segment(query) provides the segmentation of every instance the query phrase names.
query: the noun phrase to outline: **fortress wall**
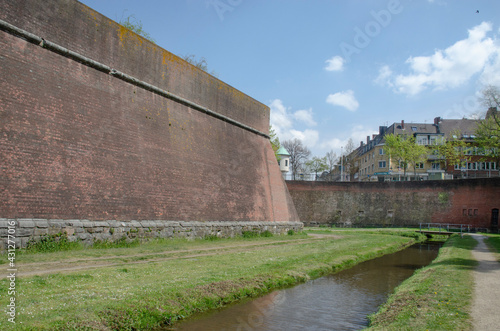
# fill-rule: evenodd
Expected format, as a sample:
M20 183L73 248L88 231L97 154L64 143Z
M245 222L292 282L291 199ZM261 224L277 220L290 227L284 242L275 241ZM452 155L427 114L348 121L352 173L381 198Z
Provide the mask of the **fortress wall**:
M269 127L269 108L126 29L76 1L70 0L28 0L14 1L0 0L0 19L29 32L159 88L168 91L263 133L259 134L206 114L185 104L157 94L28 41L4 30L0 30L0 186L0 218L48 220L130 221L155 220L182 222L290 222L296 226L299 220L266 135Z
M307 225L365 226L370 225L397 226L417 226L421 223L437 223L468 224L475 228L483 228L495 230L491 225L492 210L500 207L500 178L487 178L446 181L397 182L372 183L368 182L314 182L292 181L286 182L300 218Z

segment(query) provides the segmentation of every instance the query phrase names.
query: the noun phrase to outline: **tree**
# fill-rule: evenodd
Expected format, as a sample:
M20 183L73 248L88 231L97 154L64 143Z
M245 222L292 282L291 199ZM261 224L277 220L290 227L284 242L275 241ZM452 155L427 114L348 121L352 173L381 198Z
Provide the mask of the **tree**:
M345 179L349 180L354 176L358 169L355 166L355 159L352 155L352 153L355 149L354 143L352 138L349 138L346 144L343 148L342 154L339 156L337 164L342 168L341 171L344 177L347 173L350 177Z
M385 145L388 153L391 159L394 158L394 160L399 162L399 164L403 166L404 172L404 177L406 177L406 172L409 165L413 165L415 177L416 177L416 164L422 161L424 161L428 153L426 146L416 144L416 140L414 136L389 134L385 136Z
M131 15L126 18L121 20L120 20L119 24L132 31L145 38L154 43L155 43L155 41L148 32L147 32L143 29L143 25L141 21L137 19L136 19L134 15Z
M290 155L290 167L292 171L292 177L294 181L298 172L304 164L306 160L307 160L311 153L309 149L305 146L302 143L299 139L295 138L296 139L283 141L282 146L287 150Z
M450 133L450 138L447 139L443 137L442 139L438 141L433 154L441 156L445 162L445 169L450 165L458 165L462 167L466 165L467 161L472 158L466 154L467 145L465 141L460 139L461 135L460 131L454 131Z
M480 98L483 105L489 107L485 119L480 121L475 132L476 137L475 140L477 142L478 146L482 148L484 152L485 158L494 158L497 162L500 161L500 115L498 109L500 106L500 88L493 86L488 86L482 93L484 97Z
M489 85L481 92L482 96L482 97L478 98L481 103L486 109L495 108L497 109L500 108L500 88L495 86Z
M349 139L346 145L345 146L345 154L347 155L351 154L354 150L355 148L354 143L352 138L349 138Z
M332 173L337 163L337 157L336 153L332 150L329 152L327 152L326 157L325 155L327 169L326 169L329 173L328 180L330 181L332 177Z
M279 139L275 131L270 124L269 132L270 140L272 148L278 161L280 161L280 157L278 156L277 152L281 146Z
M315 173L315 178L317 181L318 173L322 172L328 169L327 161L327 157L326 156L322 158L314 156L312 159L305 162L306 168Z
M186 54L188 55L183 55L182 58L189 63L202 70L206 72L211 74L213 76L217 77L218 75L215 71L209 72L208 71L208 64L205 58L201 57L200 59L196 59L196 56L193 54Z

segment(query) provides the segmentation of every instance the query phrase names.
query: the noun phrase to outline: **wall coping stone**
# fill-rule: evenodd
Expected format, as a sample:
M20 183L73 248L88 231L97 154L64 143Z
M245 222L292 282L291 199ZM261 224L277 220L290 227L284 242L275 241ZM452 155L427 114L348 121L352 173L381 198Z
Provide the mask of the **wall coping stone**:
M21 219L23 220L18 220L18 226L21 228L31 228L35 227L35 222L34 222L30 219Z
M35 220L36 227L42 228L46 228L49 227L49 224L47 220L37 220L36 222Z

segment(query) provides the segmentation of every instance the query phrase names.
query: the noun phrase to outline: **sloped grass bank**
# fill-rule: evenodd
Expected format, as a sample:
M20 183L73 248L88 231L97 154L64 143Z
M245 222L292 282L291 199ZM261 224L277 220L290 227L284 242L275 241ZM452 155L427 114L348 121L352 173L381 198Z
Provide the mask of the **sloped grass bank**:
M461 237L457 235L453 235L440 250L438 257L428 266L418 270L414 275L402 283L389 298L387 302L380 308L378 312L370 316L371 326L366 330L472 330L470 308L472 300L474 282L472 272L477 264L473 258L471 252L478 242L470 236Z
M0 320L0 330L146 330L165 327L194 314L221 307L244 298L259 296L277 288L285 287L349 267L360 262L402 249L419 240L411 233L366 233L358 231L342 231L340 236L331 237L337 232L332 231L307 241L303 235L295 236L248 238L197 241L180 245L183 249L191 245L199 250L204 248L217 250L228 242L232 245L239 243L243 246L249 243L257 244L243 249L220 249L219 253L186 257L180 254L178 258L147 261L141 264L124 262L120 265L39 276L16 278L16 302L17 313L15 326L8 322L6 313ZM47 263L54 259L65 260L93 256L97 251L78 250L72 253L21 254L21 259L27 261L40 260ZM135 247L102 250L98 257L115 254L130 255L147 253L148 244ZM9 298L6 290L8 284L6 279L1 279L0 305L6 308ZM168 242L162 242L163 250L172 250ZM160 250L158 244L150 245L155 253ZM7 264L2 264L0 268L7 269ZM22 262L18 267L22 273Z
M500 261L500 235L496 234L490 234L485 241L486 243L490 248L492 252L496 252L497 254L497 260Z

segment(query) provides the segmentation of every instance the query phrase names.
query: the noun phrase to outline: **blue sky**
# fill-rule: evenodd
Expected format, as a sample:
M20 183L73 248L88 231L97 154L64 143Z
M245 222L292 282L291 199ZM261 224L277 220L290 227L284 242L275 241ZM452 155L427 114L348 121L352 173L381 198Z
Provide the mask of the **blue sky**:
M324 156L330 149L338 154L350 138L357 147L367 136L378 132L378 127L400 121L430 123L438 116L449 119L472 117L483 110L477 100L478 92L488 84L500 86L500 0L309 0L80 0L85 4L115 21L134 15L160 46L177 55L193 54L207 59L209 71L215 71L220 79L271 108L271 122L281 140L299 138L316 156Z

